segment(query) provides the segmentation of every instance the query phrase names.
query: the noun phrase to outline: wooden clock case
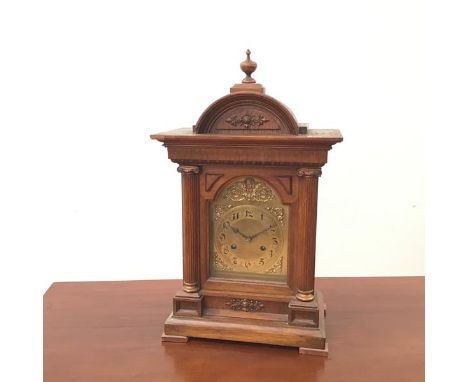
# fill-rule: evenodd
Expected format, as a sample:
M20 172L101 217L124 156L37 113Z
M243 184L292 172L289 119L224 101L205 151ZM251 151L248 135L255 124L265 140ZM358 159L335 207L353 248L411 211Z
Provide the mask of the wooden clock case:
M297 123L295 117L282 103L265 94L264 88L250 76L256 66L248 51L247 60L240 65L246 76L242 83L232 87L230 93L211 104L202 114L193 129L184 128L150 136L164 144L170 160L179 164L178 170L182 178L183 242L183 289L173 298L173 310L164 326L162 341L186 342L189 337L229 340L299 347L300 353L326 355L328 351L325 330L325 307L322 295L315 288L315 251L318 179L327 160L328 152L336 142L343 141L339 130L313 130ZM222 187L234 179L246 176L260 178L274 189L283 203L289 207L287 283L232 279L210 276L209 245L210 236L209 207Z

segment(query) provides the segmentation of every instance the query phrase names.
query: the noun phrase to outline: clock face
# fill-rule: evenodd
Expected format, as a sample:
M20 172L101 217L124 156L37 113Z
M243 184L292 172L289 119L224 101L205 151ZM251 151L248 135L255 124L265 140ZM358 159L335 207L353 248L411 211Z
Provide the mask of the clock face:
M211 206L211 251L210 271L212 276L278 281L286 281L287 255L287 206L284 206L273 188L260 179L249 177L239 178L225 186Z

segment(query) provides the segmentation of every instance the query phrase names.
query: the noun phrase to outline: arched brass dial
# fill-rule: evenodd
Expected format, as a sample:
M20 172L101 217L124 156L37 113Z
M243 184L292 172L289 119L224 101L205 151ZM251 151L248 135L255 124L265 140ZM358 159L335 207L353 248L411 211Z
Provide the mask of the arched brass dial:
M276 217L266 209L253 205L246 204L235 207L225 212L217 223L215 230L215 247L217 252L225 263L230 265L233 271L242 272L250 271L255 272L260 272L265 271L272 267L282 254L283 242L283 236L281 227Z
M246 177L235 179L224 186L211 206L210 219L210 275L228 278L244 278L277 281L286 281L288 245L288 207L282 204L281 200L274 188L260 178Z

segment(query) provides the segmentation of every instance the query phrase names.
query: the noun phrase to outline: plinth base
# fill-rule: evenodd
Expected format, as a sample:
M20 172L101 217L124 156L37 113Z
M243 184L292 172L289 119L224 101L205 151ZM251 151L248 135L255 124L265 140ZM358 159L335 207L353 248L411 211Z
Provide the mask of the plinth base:
M326 341L325 324L325 311L322 297L319 292L316 297L319 307L319 325L317 329L307 326L290 325L286 322L255 319L214 316L203 316L199 317L189 316L175 316L171 314L165 322L162 342L186 342L187 337L191 337L267 344L298 347L301 354L328 356L328 345Z

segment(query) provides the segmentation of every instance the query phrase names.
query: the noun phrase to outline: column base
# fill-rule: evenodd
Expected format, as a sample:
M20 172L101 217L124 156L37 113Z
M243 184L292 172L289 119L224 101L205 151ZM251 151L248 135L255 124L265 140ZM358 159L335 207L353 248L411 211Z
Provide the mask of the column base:
M288 321L290 325L303 326L308 326L318 328L319 326L320 314L320 310L319 305L316 300L310 301L308 302L300 301L296 299L292 299L289 303ZM323 303L322 307L324 318L325 316L325 308Z
M184 291L178 291L173 299L173 316L195 316L200 317L202 314L202 308L203 296L198 293L199 292L188 293Z

